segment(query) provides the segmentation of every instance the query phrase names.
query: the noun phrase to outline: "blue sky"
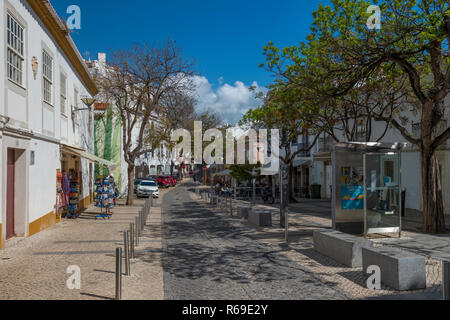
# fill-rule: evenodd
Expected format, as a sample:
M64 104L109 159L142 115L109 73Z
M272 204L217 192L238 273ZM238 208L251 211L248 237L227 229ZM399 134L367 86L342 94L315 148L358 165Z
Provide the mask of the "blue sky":
M94 0L53 0L52 3L61 18L67 17L66 9L70 5L78 5L81 9L81 30L76 30L72 36L82 55L89 52L91 58L95 59L98 51L108 53L115 48L126 48L137 42L146 42L165 41L170 36L182 49L184 55L197 61L197 72L202 76L197 79L201 87L199 101L200 108L217 107L228 122L236 122L241 114L258 103L243 89L255 84L263 88L271 82L271 76L257 65L263 61L262 47L270 41L274 41L276 45L285 46L296 44L304 40L309 31L312 20L312 14L320 2L327 4L328 0L248 0L244 1L232 0L219 1L215 0L168 1L138 0L118 1Z

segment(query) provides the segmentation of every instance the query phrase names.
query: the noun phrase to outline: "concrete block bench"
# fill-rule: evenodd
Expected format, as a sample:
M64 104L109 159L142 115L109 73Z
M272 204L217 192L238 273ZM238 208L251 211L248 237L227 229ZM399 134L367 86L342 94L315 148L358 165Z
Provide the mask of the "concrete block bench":
M367 267L374 265L380 267L381 273L381 282L386 285L396 290L400 291L424 289L426 288L426 265L424 257L408 252L402 251L394 248L384 247L378 248L362 248L363 272L367 275Z
M373 243L371 241L358 237L333 230L317 230L313 232L314 249L320 253L331 258L336 261L353 268L362 266L362 253L361 249L364 247L372 247Z
M249 211L250 211L248 207L245 207L241 206L237 208L237 217L243 219L248 219L249 215Z
M262 210L253 209L249 211L248 216L248 220L251 225L261 227L271 227L272 225L272 217L271 212Z

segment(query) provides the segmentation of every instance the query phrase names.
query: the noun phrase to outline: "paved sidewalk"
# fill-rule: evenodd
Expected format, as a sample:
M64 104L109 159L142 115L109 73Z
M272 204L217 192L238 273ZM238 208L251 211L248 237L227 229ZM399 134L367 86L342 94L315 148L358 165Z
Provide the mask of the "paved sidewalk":
M194 184L187 181L178 190L168 193L164 199L164 268L165 298L171 300L207 300L211 299L226 300L341 300L350 298L335 283L326 281L283 254L283 249L272 248L262 241L252 239L253 229L247 225L241 223L225 212L198 200L198 196L188 191L195 188Z
M290 207L289 228L289 245L284 242L284 229L280 229L279 209L275 207L261 204L256 205L272 212L273 228L260 228L252 227L252 231L247 235L256 241L262 242L281 252L290 259L297 262L302 267L317 275L325 281L336 285L354 299L438 299L442 298L441 277L441 267L440 258L449 256L450 250L450 235L433 236L409 231L403 232L402 239L377 240L376 246L387 245L414 252L426 256L427 282L427 289L410 292L397 292L383 285L381 291L374 291L367 289L366 283L367 279L363 274L361 268L349 268L338 263L333 260L318 253L314 250L312 236L314 230L331 229L331 211L330 202L325 200L308 200ZM248 221L236 219L234 226L238 228L243 224L248 226ZM207 205L204 201L200 200L196 194L192 193L192 198ZM224 215L229 215L229 208L220 209ZM236 201L241 205L251 205L247 201Z
M0 252L0 300L102 300L115 299L115 247L123 247L123 230L129 230L129 226L143 206L144 200L136 200L134 207L116 206L112 220L95 220L95 216L99 213L99 209L91 207L76 220L64 220L60 223L32 237L24 239L12 247ZM152 207L144 234L140 241L140 246L136 248L136 257L131 265L131 277L123 276L122 281L123 292L122 299L163 299L163 276L161 261L161 207ZM70 275L66 273L67 268L72 265L79 266L81 270L81 290L69 290L66 286L66 282ZM162 197L166 191L161 192Z

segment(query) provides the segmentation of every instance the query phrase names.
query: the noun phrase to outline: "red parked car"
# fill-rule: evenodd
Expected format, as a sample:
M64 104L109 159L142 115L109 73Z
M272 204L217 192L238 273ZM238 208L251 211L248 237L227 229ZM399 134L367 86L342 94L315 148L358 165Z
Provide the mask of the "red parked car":
M171 186L171 183L169 177L165 176L158 176L156 179L156 181L160 187L167 188Z
M176 186L177 184L177 180L171 176L168 176L168 177L170 181L170 183L172 186Z

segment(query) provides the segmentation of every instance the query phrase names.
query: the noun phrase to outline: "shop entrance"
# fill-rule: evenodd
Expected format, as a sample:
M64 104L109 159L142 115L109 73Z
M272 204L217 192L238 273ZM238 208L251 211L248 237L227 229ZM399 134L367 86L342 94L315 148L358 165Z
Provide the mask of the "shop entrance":
M62 218L77 218L83 208L82 189L82 181L81 162L79 156L66 151L62 153L61 164L61 196L63 200L61 210L60 210ZM89 171L93 170L89 167Z
M6 210L6 240L12 239L15 235L15 205L14 201L15 197L15 149L8 149L7 152L7 194L6 199L7 197Z

